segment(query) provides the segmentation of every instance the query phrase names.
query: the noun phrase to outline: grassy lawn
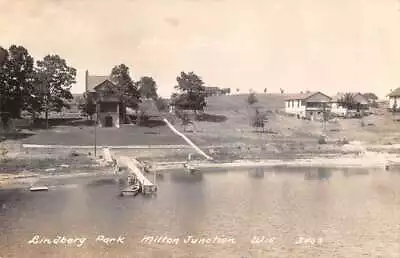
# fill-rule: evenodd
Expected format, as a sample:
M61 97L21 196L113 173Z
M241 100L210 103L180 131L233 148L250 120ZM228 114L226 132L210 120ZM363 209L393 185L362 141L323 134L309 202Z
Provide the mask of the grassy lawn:
M348 141L361 141L367 144L383 144L400 142L400 122L394 121L393 116L383 111L378 115L373 115L360 119L337 119L327 122L324 128L323 123L316 121L301 120L294 117L288 116L283 113L284 96L276 94L257 94L258 102L252 106L248 105L246 101L248 94L230 96L220 96L207 98L207 106L204 111L210 116L225 118L205 121L194 121L193 132L187 132L187 136L200 146L213 145L223 145L228 147L218 151L222 156L226 155L234 157L251 158L272 156L279 157L308 154L310 155L342 153L341 144L337 142L345 137ZM250 125L250 120L255 112L255 108L266 111L268 120L265 126L265 133L257 133ZM321 134L327 135L327 144L319 144L318 140ZM177 122L177 129L183 131L183 127Z
M166 125L162 125L152 128L133 125L122 125L121 128L97 128L96 133L97 145L164 145L171 144L175 145L180 144L186 144L183 140L172 132L169 129ZM94 126L55 126L45 131L44 129L35 131L33 135L22 140L22 143L49 145L94 145Z

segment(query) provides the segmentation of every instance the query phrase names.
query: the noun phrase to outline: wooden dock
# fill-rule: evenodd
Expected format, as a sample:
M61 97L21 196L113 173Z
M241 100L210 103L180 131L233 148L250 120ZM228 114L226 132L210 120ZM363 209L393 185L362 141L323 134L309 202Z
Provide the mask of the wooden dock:
M128 168L132 174L136 177L140 184L144 194L146 194L153 193L157 191L157 188L155 184L154 184L143 175L141 168L141 166L137 160L124 156L122 156L118 158L118 164L119 164Z

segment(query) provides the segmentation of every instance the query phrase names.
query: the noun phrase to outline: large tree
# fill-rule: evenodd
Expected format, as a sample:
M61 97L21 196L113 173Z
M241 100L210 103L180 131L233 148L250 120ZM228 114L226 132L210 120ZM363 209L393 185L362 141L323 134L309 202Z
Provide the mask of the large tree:
M45 113L46 127L48 127L48 115L50 111L61 112L63 108L69 107L67 100L74 99L70 91L71 87L76 81L76 69L67 65L66 61L57 55L47 55L41 60L37 61L37 78L36 80L39 94L42 96L42 107Z
M141 97L146 98L151 98L155 100L156 100L158 96L157 93L157 85L155 81L152 77L146 76L143 77L142 76L138 82L137 81L137 86L140 93Z
M0 117L2 121L4 127L7 127L8 119L9 118L8 113L6 109L8 105L6 103L10 102L9 96L10 97L8 93L9 89L6 71L6 63L8 59L8 51L0 46L0 100Z
M23 46L12 45L8 51L8 57L5 63L4 71L3 71L7 81L7 87L8 101L7 106L5 111L9 113L10 117L19 118L22 110L26 108L26 105L29 101L29 97L32 92L34 71L33 68L34 64L34 60Z
M175 101L175 105L182 109L194 110L195 115L197 110L203 110L206 105L205 96L205 90L204 83L200 77L193 72L186 73L182 71L180 75L176 79L178 83L175 87L180 93Z
M131 77L129 72L129 68L124 64L121 64L114 67L111 72L111 78L112 82L116 84L118 88L118 93L121 100L120 109L120 117L124 122L126 119L126 107L132 108L137 110L140 99L140 95L136 85Z
M33 87L34 72L33 67L34 61L25 48L21 46L12 45L8 50L0 47L0 112L3 125L6 129L8 125L9 118L19 118L23 109L27 109L27 105L29 102Z
M0 67L4 64L7 59L8 53L8 51L2 47L0 45Z

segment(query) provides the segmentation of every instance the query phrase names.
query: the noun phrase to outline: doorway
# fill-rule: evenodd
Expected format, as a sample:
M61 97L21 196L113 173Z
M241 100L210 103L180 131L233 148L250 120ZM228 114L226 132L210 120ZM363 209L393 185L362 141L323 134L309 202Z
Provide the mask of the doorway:
M105 127L112 127L113 125L113 120L112 116L106 116L105 119Z

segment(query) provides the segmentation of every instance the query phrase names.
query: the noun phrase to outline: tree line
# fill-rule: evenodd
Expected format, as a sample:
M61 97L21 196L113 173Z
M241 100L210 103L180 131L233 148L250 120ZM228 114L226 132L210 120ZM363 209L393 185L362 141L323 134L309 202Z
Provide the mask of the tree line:
M58 55L47 55L41 60L34 61L33 57L29 53L27 49L22 46L11 45L8 49L0 47L0 115L4 127L7 127L10 118L20 118L23 111L27 111L32 115L33 119L39 114L44 112L47 119L50 111L60 112L63 108L68 106L68 100L73 99L70 90L76 79L76 69L68 65L66 61Z
M35 61L26 48L22 46L13 45L6 49L0 46L0 116L3 126L7 127L11 118L21 118L22 112L28 112L32 117L33 121L44 113L47 127L50 112L60 112L65 108L70 108L69 104L73 97L71 90L72 85L76 82L76 69L68 64L65 59L56 54L48 54L40 60ZM159 97L157 93L158 85L152 77L144 76L135 82L130 75L128 66L121 64L112 68L110 80L117 85L117 93L120 100L121 117L126 118L126 107L137 110L142 98L150 98L155 100L158 109L162 110L167 108L166 100ZM177 84L174 88L179 92L172 94L171 103L181 109L189 109L195 112L204 108L206 104L205 99L205 86L201 78L193 72L182 72L176 77ZM95 100L86 94L84 100L79 106L82 112L91 117L95 112Z

